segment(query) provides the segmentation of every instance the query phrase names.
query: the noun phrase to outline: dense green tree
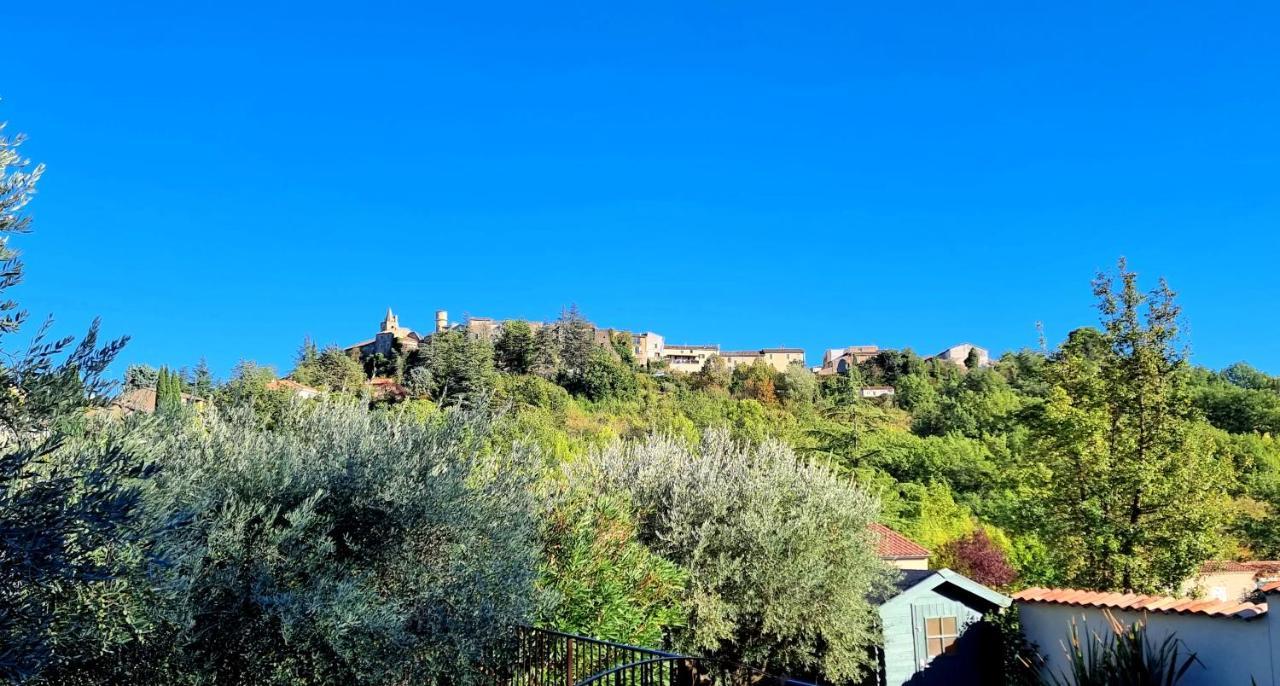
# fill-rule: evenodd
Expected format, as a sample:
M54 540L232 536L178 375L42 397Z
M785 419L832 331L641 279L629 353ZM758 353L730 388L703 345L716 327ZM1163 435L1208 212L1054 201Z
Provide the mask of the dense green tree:
M510 374L528 374L533 372L537 364L537 356L535 334L527 321L513 320L504 323L495 343L495 360L499 369Z
M547 379L555 379L560 368L561 347L556 326L542 326L536 332L534 336L532 373Z
M435 333L422 343L410 361L410 369L422 368L430 372L428 395L433 399L446 404L472 404L486 396L493 390L495 378L493 347L485 338L471 334L461 329L454 329Z
M1233 433L1280 433L1280 393L1270 387L1270 378L1247 365L1236 364L1216 374L1206 370L1198 370L1191 375L1191 394L1196 408L1201 411L1209 422L1215 426Z
M1239 387L1254 390L1269 390L1275 392L1280 392L1280 377L1270 376L1243 362L1233 363L1222 371L1220 376L1228 382Z
M640 541L629 502L622 496L589 494L573 491L557 496L543 526L544 550L540 584L552 595L539 624L566 632L634 645L660 648L669 632L685 622L684 599L688 574L675 564L652 552Z
M596 347L594 326L581 314L575 305L571 305L562 314L559 320L553 326L557 337L560 364L559 375L569 386L584 374L593 351Z
M158 377L158 369L145 364L131 364L126 368L124 376L124 390L151 389L156 388Z
M582 377L570 388L593 400L612 399L625 399L634 395L637 389L636 376L632 366L624 364L610 350L597 346L592 349Z
M711 355L704 363L702 368L693 374L690 380L691 384L695 389L707 391L715 390L722 391L728 390L732 381L732 374L726 361L718 355Z
M363 387L366 378L361 364L338 347L331 345L320 351L308 340L301 349L294 368L289 377L296 382L322 390L337 392L356 393Z
M237 365L230 380L217 389L214 396L215 405L225 408L248 408L264 427L274 427L290 402L290 394L284 390L271 388L273 382L278 378L273 368L242 359Z
M1179 307L1165 282L1149 293L1139 291L1137 277L1121 260L1116 277L1101 274L1093 283L1103 321L1103 331L1074 333L1045 370L1052 388L1033 425L1036 460L1044 466L1045 481L1037 496L1047 505L1049 517L1037 524L1070 585L1088 588L1131 591L1171 590L1180 584L1213 550L1213 536L1220 523L1226 466L1216 461L1201 432L1196 431L1186 387L1187 365L1177 346Z
M775 403L777 399L774 368L758 359L750 365L739 365L732 372L731 391L739 398L752 399L762 403Z
M971 370L976 369L980 366L981 360L981 356L976 348L970 348L970 349L964 361L965 368Z
M816 399L818 391L818 384L817 377L802 363L796 362L788 365L785 371L775 375L775 386L779 397L788 402L812 402Z
M159 415L166 416L173 416L181 412L183 405L183 388L181 376L177 373L170 370L162 365L157 375L155 412Z
M191 392L196 396L203 399L210 399L215 389L215 382L213 376L206 359L202 356L192 374L191 388Z

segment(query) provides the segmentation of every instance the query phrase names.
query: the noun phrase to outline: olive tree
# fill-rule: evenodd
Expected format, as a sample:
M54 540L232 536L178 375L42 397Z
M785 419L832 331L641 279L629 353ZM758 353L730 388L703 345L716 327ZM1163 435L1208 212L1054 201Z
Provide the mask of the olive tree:
M489 419L481 414L451 411L426 422L403 421L390 414L335 401L287 404L272 429L264 429L249 411L210 412L157 427L150 437L160 469L147 493L148 509L180 525L166 531L161 549L167 563L162 592L149 599L166 630L149 637L147 660L157 667L149 677L130 673L130 683L371 684L408 683L468 683L479 676L512 625L528 621L536 604L537 534L523 453L507 453L500 464L483 450ZM112 681L98 666L99 680Z
M885 589L890 571L878 558L868 526L879 512L876 498L825 468L800 460L787 445L772 441L757 445L734 443L726 431L711 431L697 448L663 437L612 445L567 468L569 482L623 495L633 503L640 537L653 551L677 564L688 576L685 600L686 620L671 631L676 649L710 654L770 671L814 675L836 683L855 680L871 667L869 647L877 641L875 600Z

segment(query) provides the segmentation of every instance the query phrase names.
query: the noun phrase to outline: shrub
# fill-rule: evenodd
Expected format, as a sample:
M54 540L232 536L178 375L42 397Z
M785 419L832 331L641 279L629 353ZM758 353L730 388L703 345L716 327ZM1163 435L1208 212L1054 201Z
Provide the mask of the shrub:
M1017 573L1009 562L1004 551L988 534L984 529L979 528L964 537L946 543L936 551L936 557L939 564L946 566L984 585L996 588L1008 588L1017 577Z
M569 393L558 385L540 377L529 375L520 375L516 376L504 375L500 377L495 399L500 402L509 401L518 405L524 405L544 409L559 415L565 411L570 401Z

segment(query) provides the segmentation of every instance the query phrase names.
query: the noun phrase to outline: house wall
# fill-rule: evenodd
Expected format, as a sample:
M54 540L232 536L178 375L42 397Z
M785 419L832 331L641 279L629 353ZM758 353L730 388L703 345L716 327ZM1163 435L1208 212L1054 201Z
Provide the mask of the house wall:
M898 569L907 570L929 570L927 557L920 558L898 558L885 560Z
M708 358L718 353L716 348L708 346L676 346L666 345L663 351L663 358L668 364L668 368L674 371L689 373L700 371Z
M719 355L725 362L727 366L730 370L743 365L750 366L757 360L762 359L758 352L748 352L742 353L724 352Z
M1248 621L1235 618L1149 613L1146 617L1150 639L1157 645L1172 633L1185 643L1187 649L1195 653L1205 668L1191 667L1179 686L1211 686L1229 684L1249 685L1253 679L1260 686L1274 685L1271 661L1272 649L1269 631L1269 614ZM1058 673L1067 667L1064 647L1072 620L1076 620L1081 635L1085 634L1085 621L1090 632L1107 630L1109 626L1103 610L1045 603L1017 601L1024 636L1037 646L1045 660L1048 673ZM1143 616L1139 612L1113 611L1116 620L1129 624Z
M883 630L884 686L900 686L910 680L928 665L924 642L924 619L932 617L955 616L960 626L966 628L978 622L982 616L980 612L958 601L931 590L913 592L910 602L886 604L879 607Z
M664 340L662 336L651 332L632 335L633 345L633 351L639 364L644 365L651 361L657 361L661 359L664 348Z
M971 349L978 351L978 366L983 367L990 366L990 360L989 353L986 349L966 343L954 346L943 351L936 356L936 358L963 367Z
M791 363L796 362L803 364L805 361L803 352L795 351L786 351L765 349L761 351L761 355L765 362L778 371L786 371L788 367Z
M1186 582L1181 590L1183 595L1189 595L1220 600L1238 600L1257 589L1255 574L1251 569L1247 571L1225 571L1205 573Z

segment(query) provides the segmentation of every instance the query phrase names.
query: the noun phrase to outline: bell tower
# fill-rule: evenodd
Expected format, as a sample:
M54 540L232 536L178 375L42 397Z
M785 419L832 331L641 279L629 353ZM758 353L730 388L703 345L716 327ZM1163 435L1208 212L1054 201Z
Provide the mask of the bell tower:
M381 324L380 332L397 332L399 329L397 317L389 306L386 315Z

